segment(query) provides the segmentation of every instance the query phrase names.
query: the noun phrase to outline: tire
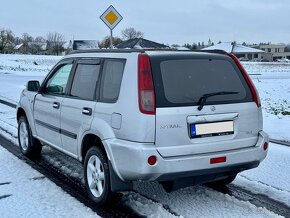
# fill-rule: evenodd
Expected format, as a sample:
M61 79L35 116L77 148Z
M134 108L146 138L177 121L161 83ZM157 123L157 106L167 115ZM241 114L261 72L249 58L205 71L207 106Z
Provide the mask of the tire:
M212 187L222 187L227 185L233 182L235 179L237 175L238 174L234 174L230 175L227 177L223 179L207 183L205 184Z
M103 205L109 202L112 196L111 190L110 177L109 169L108 160L106 156L99 148L95 147L91 147L88 151L85 157L84 166L84 177L86 190L89 196L95 203L99 205Z
M22 153L23 154L27 157L31 159L38 157L40 155L42 148L42 146L40 142L32 136L32 132L31 131L30 126L26 117L25 116L21 116L18 121L18 140L20 149Z

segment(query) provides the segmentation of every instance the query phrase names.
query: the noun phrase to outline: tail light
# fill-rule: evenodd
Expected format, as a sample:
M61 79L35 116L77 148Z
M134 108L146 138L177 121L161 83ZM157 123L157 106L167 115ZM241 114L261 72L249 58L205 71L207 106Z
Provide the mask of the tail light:
M144 113L145 114L149 114L154 115L156 110L155 101L155 95L153 82L151 66L149 56L143 53L138 55L138 88L139 106L140 112Z
M238 67L246 81L251 91L254 103L255 102L257 106L257 107L261 107L261 103L260 100L259 95L254 85L254 84L244 68L241 63L235 55L231 54L228 53L227 55L231 57L234 61Z

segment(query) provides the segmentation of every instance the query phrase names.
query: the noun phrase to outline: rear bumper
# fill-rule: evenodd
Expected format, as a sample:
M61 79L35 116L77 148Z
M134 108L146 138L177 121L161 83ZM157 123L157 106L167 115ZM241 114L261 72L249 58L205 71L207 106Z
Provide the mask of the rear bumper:
M239 172L248 169L257 167L261 161L267 156L267 150L265 151L263 147L264 143L269 141L268 136L265 132L261 131L256 145L252 147L228 151L213 153L202 154L187 156L182 156L166 158L163 157L158 153L154 144L146 144L138 143L115 139L106 140L104 143L106 145L109 157L116 174L124 181L128 181L145 180L150 181L157 180L159 181L174 180L178 178L182 178L203 175L229 172ZM210 164L210 158L226 156L226 163ZM154 166L150 166L147 162L148 157L154 154L157 158L157 162Z

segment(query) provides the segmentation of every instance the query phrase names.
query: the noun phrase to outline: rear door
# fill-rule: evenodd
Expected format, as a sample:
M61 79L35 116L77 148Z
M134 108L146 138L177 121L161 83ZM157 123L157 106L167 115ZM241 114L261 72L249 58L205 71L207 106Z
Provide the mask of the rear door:
M63 149L69 153L73 156L77 156L77 152L78 140L80 140L82 133L90 129L93 116L93 111L95 107L96 103L96 95L98 88L98 83L100 71L100 59L79 59L77 63L74 76L70 90L69 95L63 99L61 111L61 126L62 132L61 137L63 145Z
M151 59L156 97L156 145L160 154L165 157L200 154L230 150L253 146L257 142L258 134L258 109L256 105L252 100L251 92L243 76L231 58L223 55L195 54L186 54L182 55L153 56ZM198 109L203 96L207 96L203 108Z

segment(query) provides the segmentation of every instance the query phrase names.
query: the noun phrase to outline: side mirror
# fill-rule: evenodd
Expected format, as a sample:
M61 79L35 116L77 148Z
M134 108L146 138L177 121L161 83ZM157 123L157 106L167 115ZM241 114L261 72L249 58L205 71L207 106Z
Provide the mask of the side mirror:
M26 85L28 91L37 92L39 89L40 85L39 81L33 80L32 81L28 81L27 83L27 87Z

